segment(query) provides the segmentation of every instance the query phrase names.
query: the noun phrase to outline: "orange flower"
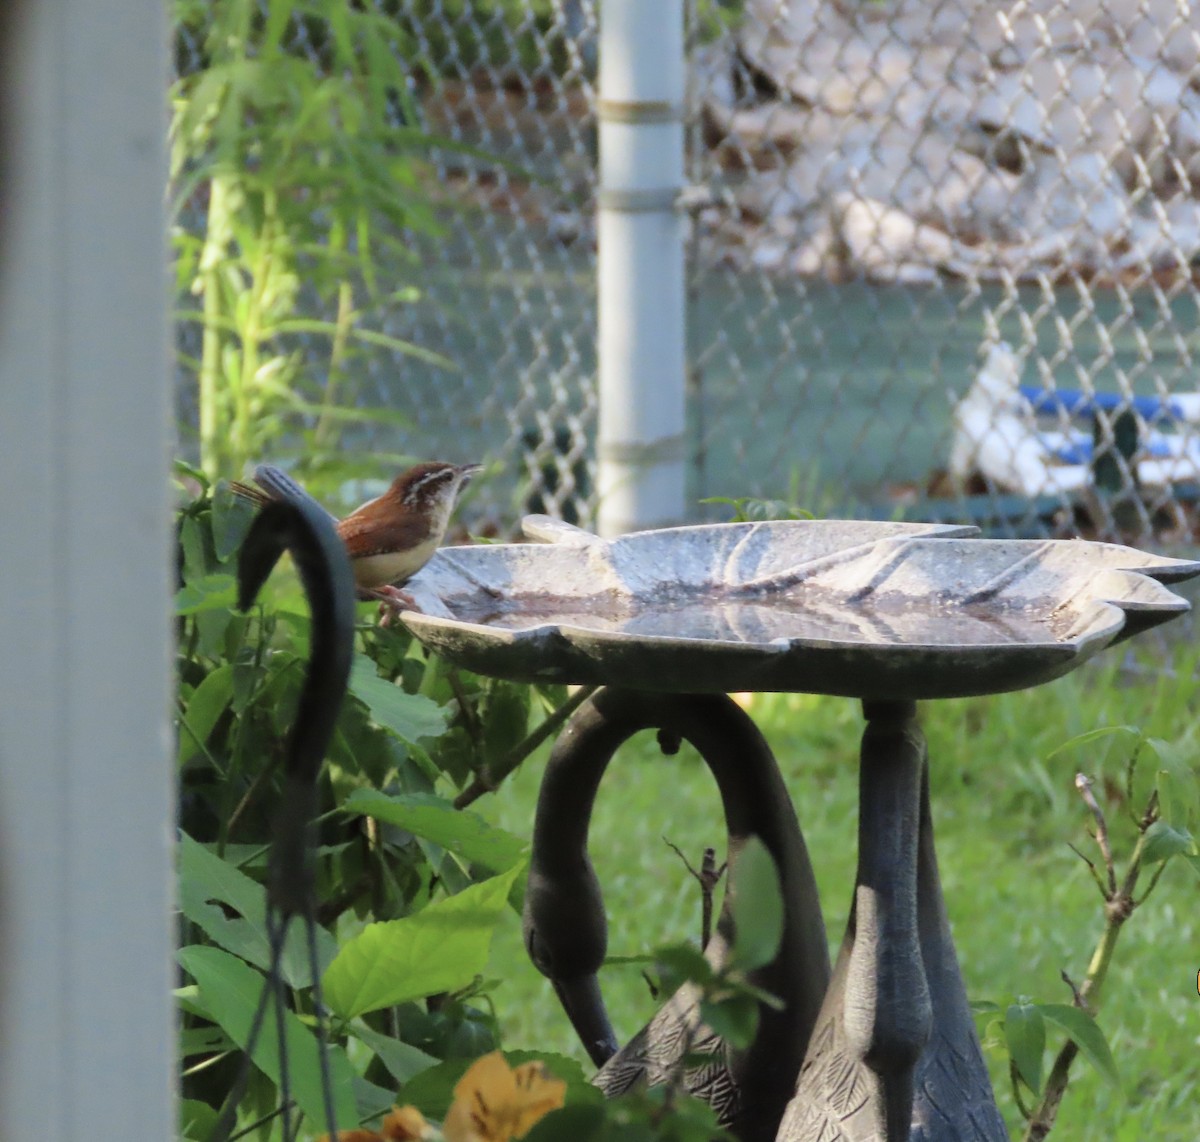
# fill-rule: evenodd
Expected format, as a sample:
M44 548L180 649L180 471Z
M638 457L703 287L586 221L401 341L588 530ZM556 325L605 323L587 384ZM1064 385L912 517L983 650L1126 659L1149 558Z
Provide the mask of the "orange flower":
M563 1106L566 1083L550 1075L540 1062L528 1062L512 1070L501 1053L496 1051L482 1057L473 1064L455 1087L455 1098L443 1125L444 1142L507 1142L511 1139L520 1139L546 1114Z
M432 1134L432 1129L418 1110L413 1106L395 1107L381 1123L379 1131L360 1129L338 1132L338 1142L419 1142ZM328 1142L328 1135L323 1135L320 1142Z

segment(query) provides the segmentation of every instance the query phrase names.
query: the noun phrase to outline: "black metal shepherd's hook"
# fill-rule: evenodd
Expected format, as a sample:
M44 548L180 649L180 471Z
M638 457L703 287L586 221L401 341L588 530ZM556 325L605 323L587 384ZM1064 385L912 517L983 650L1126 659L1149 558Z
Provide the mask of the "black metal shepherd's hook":
M355 622L355 586L349 558L328 512L298 488L294 496L266 505L255 518L238 556L239 609L248 610L285 549L291 553L311 608L311 632L309 659L295 719L285 749L283 788L268 865L266 917L271 966L250 1028L242 1069L219 1114L209 1142L227 1142L248 1081L253 1051L260 1034L270 996L274 993L279 1047L282 1129L285 1142L291 1138L290 1099L284 1031L284 992L279 966L290 921L299 915L305 924L318 1030L324 1025L315 931L315 885L313 831L316 808L316 783L346 690L352 657ZM320 1067L329 1137L337 1137L332 1086L324 1035L319 1033Z

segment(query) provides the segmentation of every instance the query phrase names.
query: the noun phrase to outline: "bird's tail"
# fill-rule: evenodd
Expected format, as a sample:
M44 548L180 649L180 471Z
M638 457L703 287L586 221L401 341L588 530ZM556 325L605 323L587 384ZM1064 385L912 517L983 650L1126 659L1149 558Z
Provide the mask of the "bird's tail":
M253 473L254 485L241 481L232 481L229 486L231 491L236 495L259 507L275 501L293 502L299 500L312 502L311 497L295 480L282 470L271 465L259 465Z
M236 495L258 507L264 506L272 501L272 497L265 491L257 487L241 481L230 481L229 490Z
M284 471L271 465L259 465L254 472L254 482L266 492L270 499L286 501L300 499L311 499L307 492L291 477Z

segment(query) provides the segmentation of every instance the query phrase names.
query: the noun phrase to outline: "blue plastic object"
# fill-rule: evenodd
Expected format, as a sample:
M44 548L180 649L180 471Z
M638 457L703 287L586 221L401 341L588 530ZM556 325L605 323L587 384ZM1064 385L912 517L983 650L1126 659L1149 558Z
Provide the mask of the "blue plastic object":
M1071 416L1084 416L1098 411L1113 412L1130 407L1146 421L1166 419L1184 420L1183 410L1177 402L1153 396L1139 396L1127 397L1121 394L1105 392L1091 394L1069 389L1047 390L1033 386L1021 385L1020 392L1031 404L1035 413L1043 414L1064 412Z

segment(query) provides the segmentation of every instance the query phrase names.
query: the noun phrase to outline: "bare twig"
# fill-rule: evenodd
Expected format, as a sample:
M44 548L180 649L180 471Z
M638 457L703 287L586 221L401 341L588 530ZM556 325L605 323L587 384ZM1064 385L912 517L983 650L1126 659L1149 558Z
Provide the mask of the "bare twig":
M1084 1011L1088 1011L1088 1006L1079 988L1064 968L1060 973L1062 979L1072 991L1074 1005Z
M1107 899L1107 889L1104 880L1099 873L1094 862L1088 857L1072 842L1068 842L1068 846L1088 867L1090 872L1102 895Z
M700 884L702 896L701 948L706 947L711 937L714 892L727 867L727 861L716 869L715 858L715 849L710 846L705 848L702 859L701 868L698 872L690 863L684 853L664 835L663 840L677 855L687 870Z
M1107 823L1103 812L1093 792L1091 779L1081 773L1077 773L1075 780L1076 787L1096 822L1096 830L1095 839L1101 853L1106 871L1109 899L1117 893L1115 866L1109 841Z
M1077 986L1064 970L1061 976L1071 989L1075 1006L1089 1014L1094 1012L1111 963L1120 931L1139 903L1134 896L1141 869L1147 831L1157 816L1156 799L1152 795L1138 823L1139 837L1119 885L1111 849L1105 816L1092 790L1092 782L1084 774L1076 774L1076 788L1096 823L1095 840L1101 852L1107 875L1107 887L1102 889L1105 898L1104 929L1092 956L1083 982ZM1068 1038L1056 1056L1039 1101L1028 1121L1022 1142L1042 1142L1053 1127L1069 1082L1070 1069L1079 1052L1077 1042ZM1160 869L1142 899L1152 890ZM1127 779L1132 789L1132 776Z

